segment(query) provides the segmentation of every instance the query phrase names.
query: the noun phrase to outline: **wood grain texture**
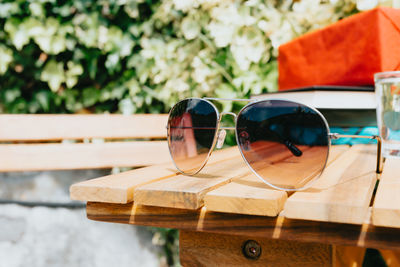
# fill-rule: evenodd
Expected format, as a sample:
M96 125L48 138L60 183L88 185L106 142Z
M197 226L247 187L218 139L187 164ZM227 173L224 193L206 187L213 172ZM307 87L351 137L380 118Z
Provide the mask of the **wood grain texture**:
M284 191L277 190L268 186L253 174L250 174L235 180L212 191L207 193L204 198L204 205L211 211L228 212L242 214L276 216L282 211L284 204L287 198L287 193Z
M70 197L75 200L115 203L127 203L133 201L134 193L134 189L142 185L152 182L154 182L174 176L178 175L178 172L168 156L168 163L164 164L160 164L117 174L98 178L78 183L71 186L70 191ZM231 157L237 157L239 152L236 147L216 151L210 159L209 164L217 163L219 161L228 159ZM155 160L157 157L158 151L153 152L152 156ZM143 153L138 156L142 156Z
M72 144L68 143L56 144L6 144L0 145L0 171L4 172L11 171L61 170L64 169L86 169L103 168L144 166L171 161L166 141L139 141L137 142L118 142L96 143L78 143Z
M301 146L297 147L302 151L302 155L298 157L294 155L284 146L282 144L261 151L263 152L256 156L250 156L254 153L244 153L250 164L259 175L263 177L267 177L269 182L280 188L286 188L295 189L303 187L309 182L319 175L325 164L325 161L328 154L328 146L317 146L313 147Z
M310 188L306 190L294 193L286 202L284 209L284 216L289 218L333 222L361 224L366 220L369 206L377 178L375 171L376 161L376 146L357 145L352 147L327 167L319 180Z
M166 163L133 170L89 180L74 184L70 188L70 198L74 200L103 202L112 203L128 203L133 201L133 193L135 188L141 185L170 177L178 174L178 173L175 167L172 163Z
M380 180L375 199L372 212L372 223L378 226L395 227L400 228L400 159L392 158L386 159L384 168Z
M229 212L234 213L255 215L276 216L283 210L283 207L287 198L287 193L284 191L274 189L268 186L252 173L241 178L236 179L229 183L207 193L204 199L204 204L209 211ZM342 153L350 148L347 146L333 146L328 161L328 165L336 159Z
M96 138L166 138L166 127L168 116L167 114L149 114L125 115L96 114L84 115L26 115L0 115L0 141L12 141L14 140L27 141L73 139Z
M364 256L365 256L366 248L359 247L341 246L332 246L332 266L339 267L349 267L347 266L355 267L359 267L363 266Z
M236 157L228 158L214 164L208 164L201 172L194 176L190 176L180 175L142 186L135 189L134 196L134 202L138 204L165 207L192 209L197 209L203 206L203 198L206 193L224 184L228 183L233 179L240 177L249 173L249 170L243 160L235 151Z
M236 236L188 231L180 231L180 261L183 266L296 266L311 266L333 266L332 254L332 246L327 244L303 243L294 241L290 242L281 240L274 240L250 236ZM250 259L245 257L242 251L244 244L249 240L255 241L261 248L261 253L258 259Z
M399 251L385 250L379 250L380 253L388 267L392 267L400 266L400 253Z
M160 207L136 205L132 203L126 204L115 204L88 202L87 207L87 217L92 220L149 226L171 228L194 231L218 233L233 235L256 236L262 238L289 240L295 240L303 242L311 242L344 246L354 246L387 249L400 250L400 229L392 228L375 227L367 224L359 225L288 219L280 216L276 217L258 216L228 213L214 212L208 211L204 208L198 210L178 209Z

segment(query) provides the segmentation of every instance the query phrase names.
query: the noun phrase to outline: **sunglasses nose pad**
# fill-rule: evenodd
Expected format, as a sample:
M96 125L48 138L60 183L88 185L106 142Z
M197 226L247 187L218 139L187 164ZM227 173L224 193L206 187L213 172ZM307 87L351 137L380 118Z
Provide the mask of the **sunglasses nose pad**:
M244 131L241 131L239 135L239 141L243 150L247 151L250 150L250 143L249 136L248 132Z
M221 147L223 146L226 135L226 131L223 129L219 131L216 147L217 147L217 149L223 148Z

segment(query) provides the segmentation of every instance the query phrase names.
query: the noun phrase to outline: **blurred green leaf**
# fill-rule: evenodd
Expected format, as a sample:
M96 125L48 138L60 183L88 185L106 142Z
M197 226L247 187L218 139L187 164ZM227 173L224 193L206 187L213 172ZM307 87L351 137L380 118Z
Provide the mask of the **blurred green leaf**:
M136 109L135 105L130 98L125 98L119 102L119 109L122 114L129 115L135 113Z
M41 74L40 80L47 82L50 88L53 92L57 92L63 82L65 82L65 76L63 64L62 62L57 62L54 60L50 60L45 66Z
M0 18L8 18L15 14L17 14L20 10L18 4L19 3L13 2L10 2L6 3L0 3Z
M10 89L5 89L3 92L3 98L4 102L9 103L13 102L22 95L19 89L17 88L12 88Z
M4 74L7 70L9 65L13 60L13 55L12 50L2 45L0 45L0 74Z
M83 74L83 69L81 65L73 62L74 61L70 61L68 62L67 63L68 69L65 73L66 84L68 88L72 88L73 87L77 84L79 76Z
M34 98L37 102L41 110L46 113L50 111L50 103L52 96L52 95L50 92L46 91L40 91L35 94ZM30 113L35 113L31 111L30 111Z
M83 105L84 107L88 107L92 106L99 100L100 92L98 89L92 88L85 88L82 95L83 97Z

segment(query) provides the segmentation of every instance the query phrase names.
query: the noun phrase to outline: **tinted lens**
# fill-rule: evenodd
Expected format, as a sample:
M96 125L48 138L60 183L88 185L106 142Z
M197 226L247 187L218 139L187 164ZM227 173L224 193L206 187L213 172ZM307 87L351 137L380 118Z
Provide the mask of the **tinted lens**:
M200 99L186 99L176 104L170 112L168 124L168 142L172 158L179 170L184 173L193 174L199 171L205 163L212 148L217 129L217 110L210 102Z
M281 100L266 100L251 104L244 108L237 117L237 136L238 144L242 152L243 156L255 173L266 182L276 187L283 189L298 189L307 186L308 183L318 177L325 166L329 148L328 129L324 119L314 110L304 105L293 102Z

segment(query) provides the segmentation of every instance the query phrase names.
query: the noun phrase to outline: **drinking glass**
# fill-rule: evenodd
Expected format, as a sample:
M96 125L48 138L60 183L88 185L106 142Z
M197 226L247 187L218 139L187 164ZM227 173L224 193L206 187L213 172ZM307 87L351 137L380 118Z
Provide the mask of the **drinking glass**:
M400 71L393 71L391 72L383 72L374 74L375 86L375 90L377 98L377 121L379 130L379 134L382 139L383 144L382 149L382 156L386 158L391 157L400 157Z

